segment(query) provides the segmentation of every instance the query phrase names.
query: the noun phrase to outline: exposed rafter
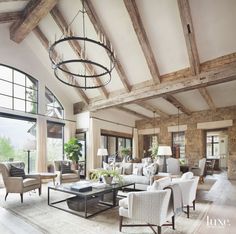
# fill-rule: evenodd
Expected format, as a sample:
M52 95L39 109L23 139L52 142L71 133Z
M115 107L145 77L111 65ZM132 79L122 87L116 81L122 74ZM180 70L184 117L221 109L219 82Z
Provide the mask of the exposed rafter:
M94 27L97 34L103 34L105 38L105 40L108 44L112 44L111 43L101 22L99 18L96 13L96 12L90 0L85 0L84 2L84 6L87 14ZM131 86L128 81L128 79L123 68L119 59L116 54L116 63L115 67L118 74L120 78L123 85L127 92L130 92L131 90Z
M187 0L178 0L178 4L180 13L180 16L183 28L185 38L187 49L188 54L190 63L190 67L193 75L201 73L200 72L200 64L199 57L197 49L194 31L191 14L189 3L189 1Z
M129 14L135 31L139 42L144 54L148 66L153 79L154 83L160 83L160 76L157 64L156 63L155 58L153 53L144 27L141 18L136 4L134 0L124 0L124 3Z
M51 14L54 20L60 29L63 34L64 30L64 29L68 29L68 25L62 14L58 8L57 6L56 6L52 9ZM77 41L71 41L69 44L73 50L79 58L81 57L82 49L80 45ZM108 98L109 95L108 92L104 86L103 86L98 89L103 97ZM93 73L95 74L96 72L94 70L92 65L91 64L87 64L86 66L86 70L91 74ZM96 82L96 85L102 85L101 81L100 80L95 78L94 82Z
M120 110L133 115L139 118L144 119L150 119L150 117L139 113L137 112L124 107L118 106L117 105L116 109Z
M200 88L198 89L201 95L207 103L211 110L215 111L216 109L215 105L209 93L206 88Z
M111 97L107 100L99 100L95 101L88 106L88 110L94 111L96 110L129 103L139 100L143 100L152 98L157 97L161 97L167 94L173 94L185 91L208 86L211 85L223 83L231 81L236 79L236 62L207 72L203 72L197 75L182 78L178 78L170 82L163 82L160 84L145 86L132 91L130 93L126 93L118 95Z
M22 12L20 11L15 11L17 12L12 12L0 13L0 24L4 23L8 23L13 22L20 19L21 16L22 18Z
M184 105L177 100L174 96L170 95L164 95L163 98L167 101L173 105L178 109L182 111L184 113L188 115L191 115L191 111L187 109Z
M165 113L158 108L154 106L143 101L138 101L134 103L150 111L155 112L156 112L156 114L160 115L160 117L168 118L169 116L169 115Z
M55 6L58 1L59 0L40 0L42 1L31 0L26 6L23 12L23 17L22 17L17 21L12 24L10 28L10 36L11 40L16 41L14 42L20 43L38 24L41 19L49 13L51 9Z
M45 49L48 50L49 42L45 35L43 33L38 26L33 30L33 31L36 36L40 41ZM74 88L79 95L82 100L87 104L89 104L89 100L88 98L82 89ZM55 52L54 51L53 55L56 59L57 56L57 53ZM66 70L70 70L64 65L63 68Z

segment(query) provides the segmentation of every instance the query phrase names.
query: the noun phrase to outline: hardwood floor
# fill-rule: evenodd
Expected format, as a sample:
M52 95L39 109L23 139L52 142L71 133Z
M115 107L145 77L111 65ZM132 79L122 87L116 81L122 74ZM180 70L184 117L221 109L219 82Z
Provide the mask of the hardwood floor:
M197 195L197 200L204 200L211 201L212 203L209 210L197 233L200 234L208 234L212 233L216 234L221 233L219 234L225 233L230 234L236 233L236 214L235 216L236 210L236 181L228 180L226 172L222 172L221 174L215 174L212 176L207 176L207 178L212 178L217 179L216 183L213 186L210 191L199 191Z

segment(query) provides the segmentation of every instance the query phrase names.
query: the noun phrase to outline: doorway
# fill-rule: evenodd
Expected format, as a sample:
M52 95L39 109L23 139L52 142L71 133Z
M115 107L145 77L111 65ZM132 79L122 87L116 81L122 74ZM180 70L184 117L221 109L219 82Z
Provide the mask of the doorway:
M214 169L217 170L227 170L228 164L227 166L228 152L228 134L226 129L221 129L219 130L208 130L206 133L206 157L208 161L214 161L215 164Z

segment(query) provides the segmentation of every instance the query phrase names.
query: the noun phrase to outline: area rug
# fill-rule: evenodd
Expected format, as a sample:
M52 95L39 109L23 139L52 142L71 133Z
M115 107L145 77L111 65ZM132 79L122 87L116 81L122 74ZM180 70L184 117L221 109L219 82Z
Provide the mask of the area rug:
M28 223L37 228L41 233L50 234L62 234L69 233L74 234L78 233L91 234L107 234L120 233L118 229L119 224L118 207L106 211L97 215L97 216L87 219L82 218L68 213L54 208L47 205L47 188L44 184L41 198L37 193L26 193L24 196L24 203L20 204L20 198L19 194L9 194L6 202L1 199L0 205L18 216ZM196 207L196 211L191 211L189 220L186 218L186 214L183 213L176 218L176 231L172 230L171 227L162 227L162 233L170 234L191 233L196 233L210 206L210 203L204 202L197 202ZM151 229L147 227L123 227L122 233L132 234L133 233L137 233L144 234L153 233ZM0 196L3 197L5 192L3 188L0 191ZM130 223L134 223L134 221L124 219L124 222Z
M217 180L215 179L207 178L203 181L205 182L201 184L199 182L197 189L197 190L208 191L210 191L213 186Z

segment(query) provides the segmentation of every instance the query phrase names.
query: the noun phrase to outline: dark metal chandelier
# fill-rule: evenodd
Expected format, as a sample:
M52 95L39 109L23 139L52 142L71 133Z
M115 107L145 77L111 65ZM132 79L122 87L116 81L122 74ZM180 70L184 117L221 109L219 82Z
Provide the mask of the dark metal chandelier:
M74 87L86 89L92 89L102 87L108 84L111 80L111 73L115 66L115 58L114 51L110 43L105 39L104 35L98 35L100 40L91 39L86 36L85 20L85 16L86 12L84 6L84 0L82 0L82 10L79 10L75 16L72 21L64 31L63 35L51 45L49 47L49 57L51 61L55 76L59 80L65 84ZM71 25L79 14L82 18L82 36L78 36L72 35L70 28ZM66 56L66 52L64 48L68 48L68 44L75 45L80 47L80 51L75 54L75 57ZM98 56L93 56L93 60L88 58L88 51L97 52Z

